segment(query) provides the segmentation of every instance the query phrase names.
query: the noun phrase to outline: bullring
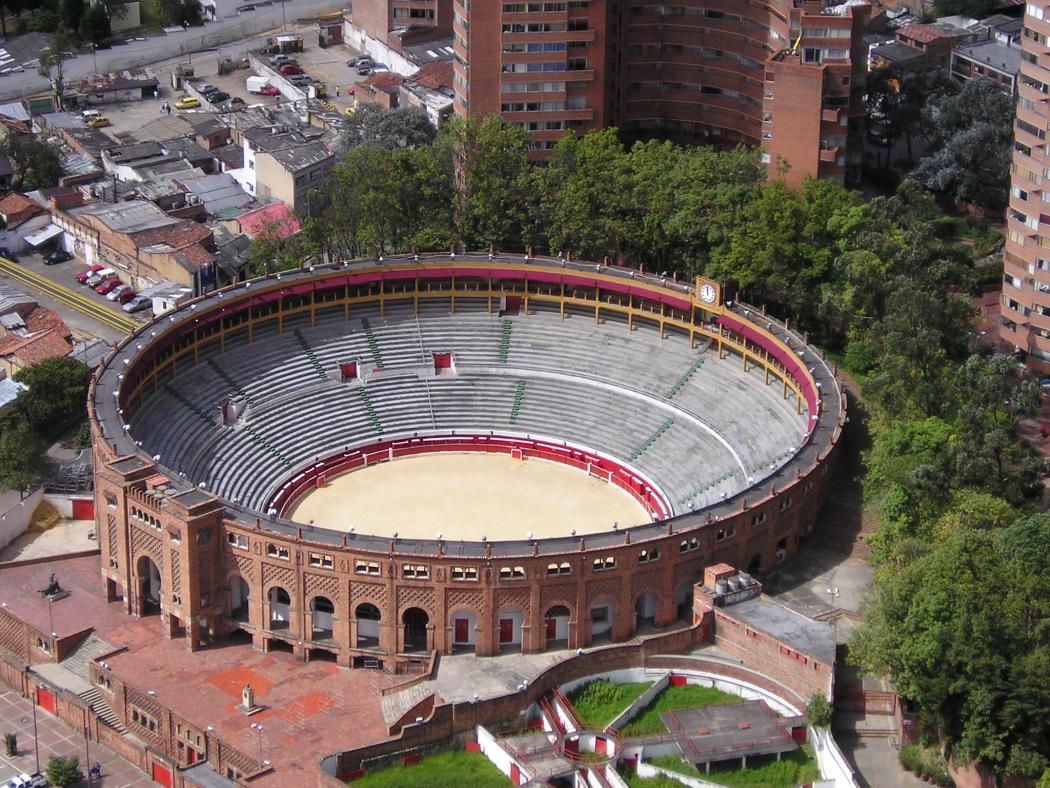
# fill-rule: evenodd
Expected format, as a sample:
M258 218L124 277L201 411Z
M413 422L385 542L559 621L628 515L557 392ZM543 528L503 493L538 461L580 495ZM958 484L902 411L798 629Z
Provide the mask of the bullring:
M166 637L184 637L190 649L241 630L259 649L286 649L301 657L402 670L432 654L468 648L479 654L584 647L603 639L626 640L641 628L667 626L689 613L692 588L708 564L724 562L761 573L792 554L811 528L828 490L846 405L834 372L816 349L780 322L726 301L714 282L683 283L633 270L555 258L445 254L353 261L276 274L208 294L167 314L123 343L98 371L90 398L95 459L96 505L106 594L137 616L158 613ZM568 522L550 539L503 531L497 510L483 538L409 538L355 528L351 508L344 522L297 523L283 516L306 492L364 465L436 451L500 453L523 462L554 461L614 484L638 500L649 521L578 534Z

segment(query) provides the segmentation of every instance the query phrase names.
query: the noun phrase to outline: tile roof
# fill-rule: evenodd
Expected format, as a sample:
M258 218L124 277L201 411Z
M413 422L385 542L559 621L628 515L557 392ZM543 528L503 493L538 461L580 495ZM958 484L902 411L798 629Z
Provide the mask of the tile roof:
M374 89L389 93L395 93L405 80L405 78L393 72L387 71L380 71L374 73L364 81L364 84Z
M18 332L5 332L0 341L0 356L14 356L19 366L31 366L49 358L67 356L72 348L70 337L70 331L58 313L43 307L36 307L25 319L25 329Z
M7 229L14 229L35 216L42 215L48 213L42 207L21 193L13 192L0 200L0 214L5 218Z
M427 62L411 77L406 81L433 90L452 87L453 83L453 65L451 60Z
M299 232L301 228L299 221L294 217L286 204L282 202L275 202L239 216L237 220L241 231L250 237L255 237L267 232L278 238L283 238Z
M945 38L954 38L958 36L951 31L936 25L921 23L914 23L899 28L897 32L899 37L905 37L923 43L928 43L935 40ZM960 33L965 33L965 31L960 31Z

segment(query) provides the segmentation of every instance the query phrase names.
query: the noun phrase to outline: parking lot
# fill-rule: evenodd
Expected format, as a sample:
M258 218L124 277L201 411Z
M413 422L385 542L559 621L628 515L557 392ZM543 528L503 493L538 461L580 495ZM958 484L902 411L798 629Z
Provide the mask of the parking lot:
M143 323L152 318L152 313L148 310L130 316L121 310L119 304L107 300L104 295L97 294L90 288L76 282L75 275L85 268L84 261L75 259L49 266L43 264L43 254L25 252L17 255L18 266L72 291L80 298L121 315ZM41 305L59 312L70 329L79 336L93 336L102 338L112 343L122 338L126 334L114 328L101 323L65 304L59 303L39 292L21 283L15 283L16 287L26 291L37 299Z
M323 49L310 43L308 34L305 38L308 45L305 50L291 55L307 75L326 85L328 94L327 99L341 111L354 104L354 96L348 91L367 78L346 65L346 61L360 53L346 45L336 45ZM161 115L164 102L174 104L185 92L171 88L171 73L178 63L168 63L155 68L160 83L160 98L108 105L99 108L112 124L101 131L118 142ZM227 74L219 75L219 62L229 56L235 64L241 59L234 50L223 48L216 51L196 55L191 59L195 78L211 84L233 97L242 97L248 106L259 104L270 105L286 101L282 96L270 97L247 93L245 80L254 73L248 68L238 68ZM203 102L201 108L190 110L177 110L173 108L173 113L209 112L216 109ZM340 93L336 97L336 85Z

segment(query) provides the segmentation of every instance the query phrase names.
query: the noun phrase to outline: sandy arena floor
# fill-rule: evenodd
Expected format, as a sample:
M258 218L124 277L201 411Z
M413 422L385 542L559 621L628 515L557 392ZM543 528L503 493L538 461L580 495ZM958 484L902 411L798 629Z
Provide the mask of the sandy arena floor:
M470 454L432 454L386 462L343 475L307 495L290 514L293 519L344 532L355 526L357 533L390 535L396 532L400 537L432 539L441 531L445 539L479 540L483 534L491 541L524 539L530 531L538 538L568 535L574 527L579 534L610 530L614 522L626 527L650 521L643 508L623 490L564 465L532 459L521 461L502 455Z

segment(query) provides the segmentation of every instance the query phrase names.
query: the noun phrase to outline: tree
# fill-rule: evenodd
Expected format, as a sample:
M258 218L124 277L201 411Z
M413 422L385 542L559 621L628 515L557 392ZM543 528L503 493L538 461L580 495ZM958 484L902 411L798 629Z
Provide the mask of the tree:
M56 788L65 788L75 785L84 779L84 774L80 768L78 758L74 756L64 757L51 756L46 769L46 777Z
M46 473L47 465L44 445L23 419L7 420L0 432L0 488L13 490L24 491L32 487Z
M827 728L831 724L833 713L833 708L824 695L820 694L814 694L807 703L805 711L805 715L811 726L821 728Z
M62 428L75 419L85 415L87 392L91 373L84 364L68 357L54 357L18 371L13 379L26 385L29 389L20 393L17 400L17 405L31 427L43 435Z
M81 20L84 13L84 0L61 0L60 11L60 18L62 29L74 33L79 29Z
M983 18L997 8L998 4L993 0L933 0L938 16L949 16L958 15L973 18Z
M29 191L57 186L59 180L63 173L61 154L58 147L46 140L38 139L28 135L10 134L0 146L0 150L13 161L15 172L15 188L20 191Z
M349 118L344 136L344 141L348 147L364 144L375 144L388 149L423 146L432 143L438 133L424 109L417 107L409 107L386 110L371 104L359 104L354 114Z
M928 102L925 108L926 124L934 133L932 152L926 155L912 174L915 179L932 190L992 211L1005 210L1009 188L1009 166L1012 154L1013 136L1013 110L1011 98L1002 93L993 81L978 79L967 81L958 94L942 96L940 100Z
M56 108L60 110L63 108L63 63L70 55L73 45L70 35L63 29L59 29L53 34L50 46L39 55L38 62L38 73L49 80Z
M441 143L446 145L457 172L456 218L458 234L466 249L484 249L491 245L498 250L523 251L535 231L527 227L530 218L538 218L536 209L537 191L528 157L527 135L522 127L504 123L497 115L480 119L452 119L442 128Z
M111 36L111 27L110 18L104 6L99 2L92 2L82 15L80 23L80 37L96 46L106 41Z

